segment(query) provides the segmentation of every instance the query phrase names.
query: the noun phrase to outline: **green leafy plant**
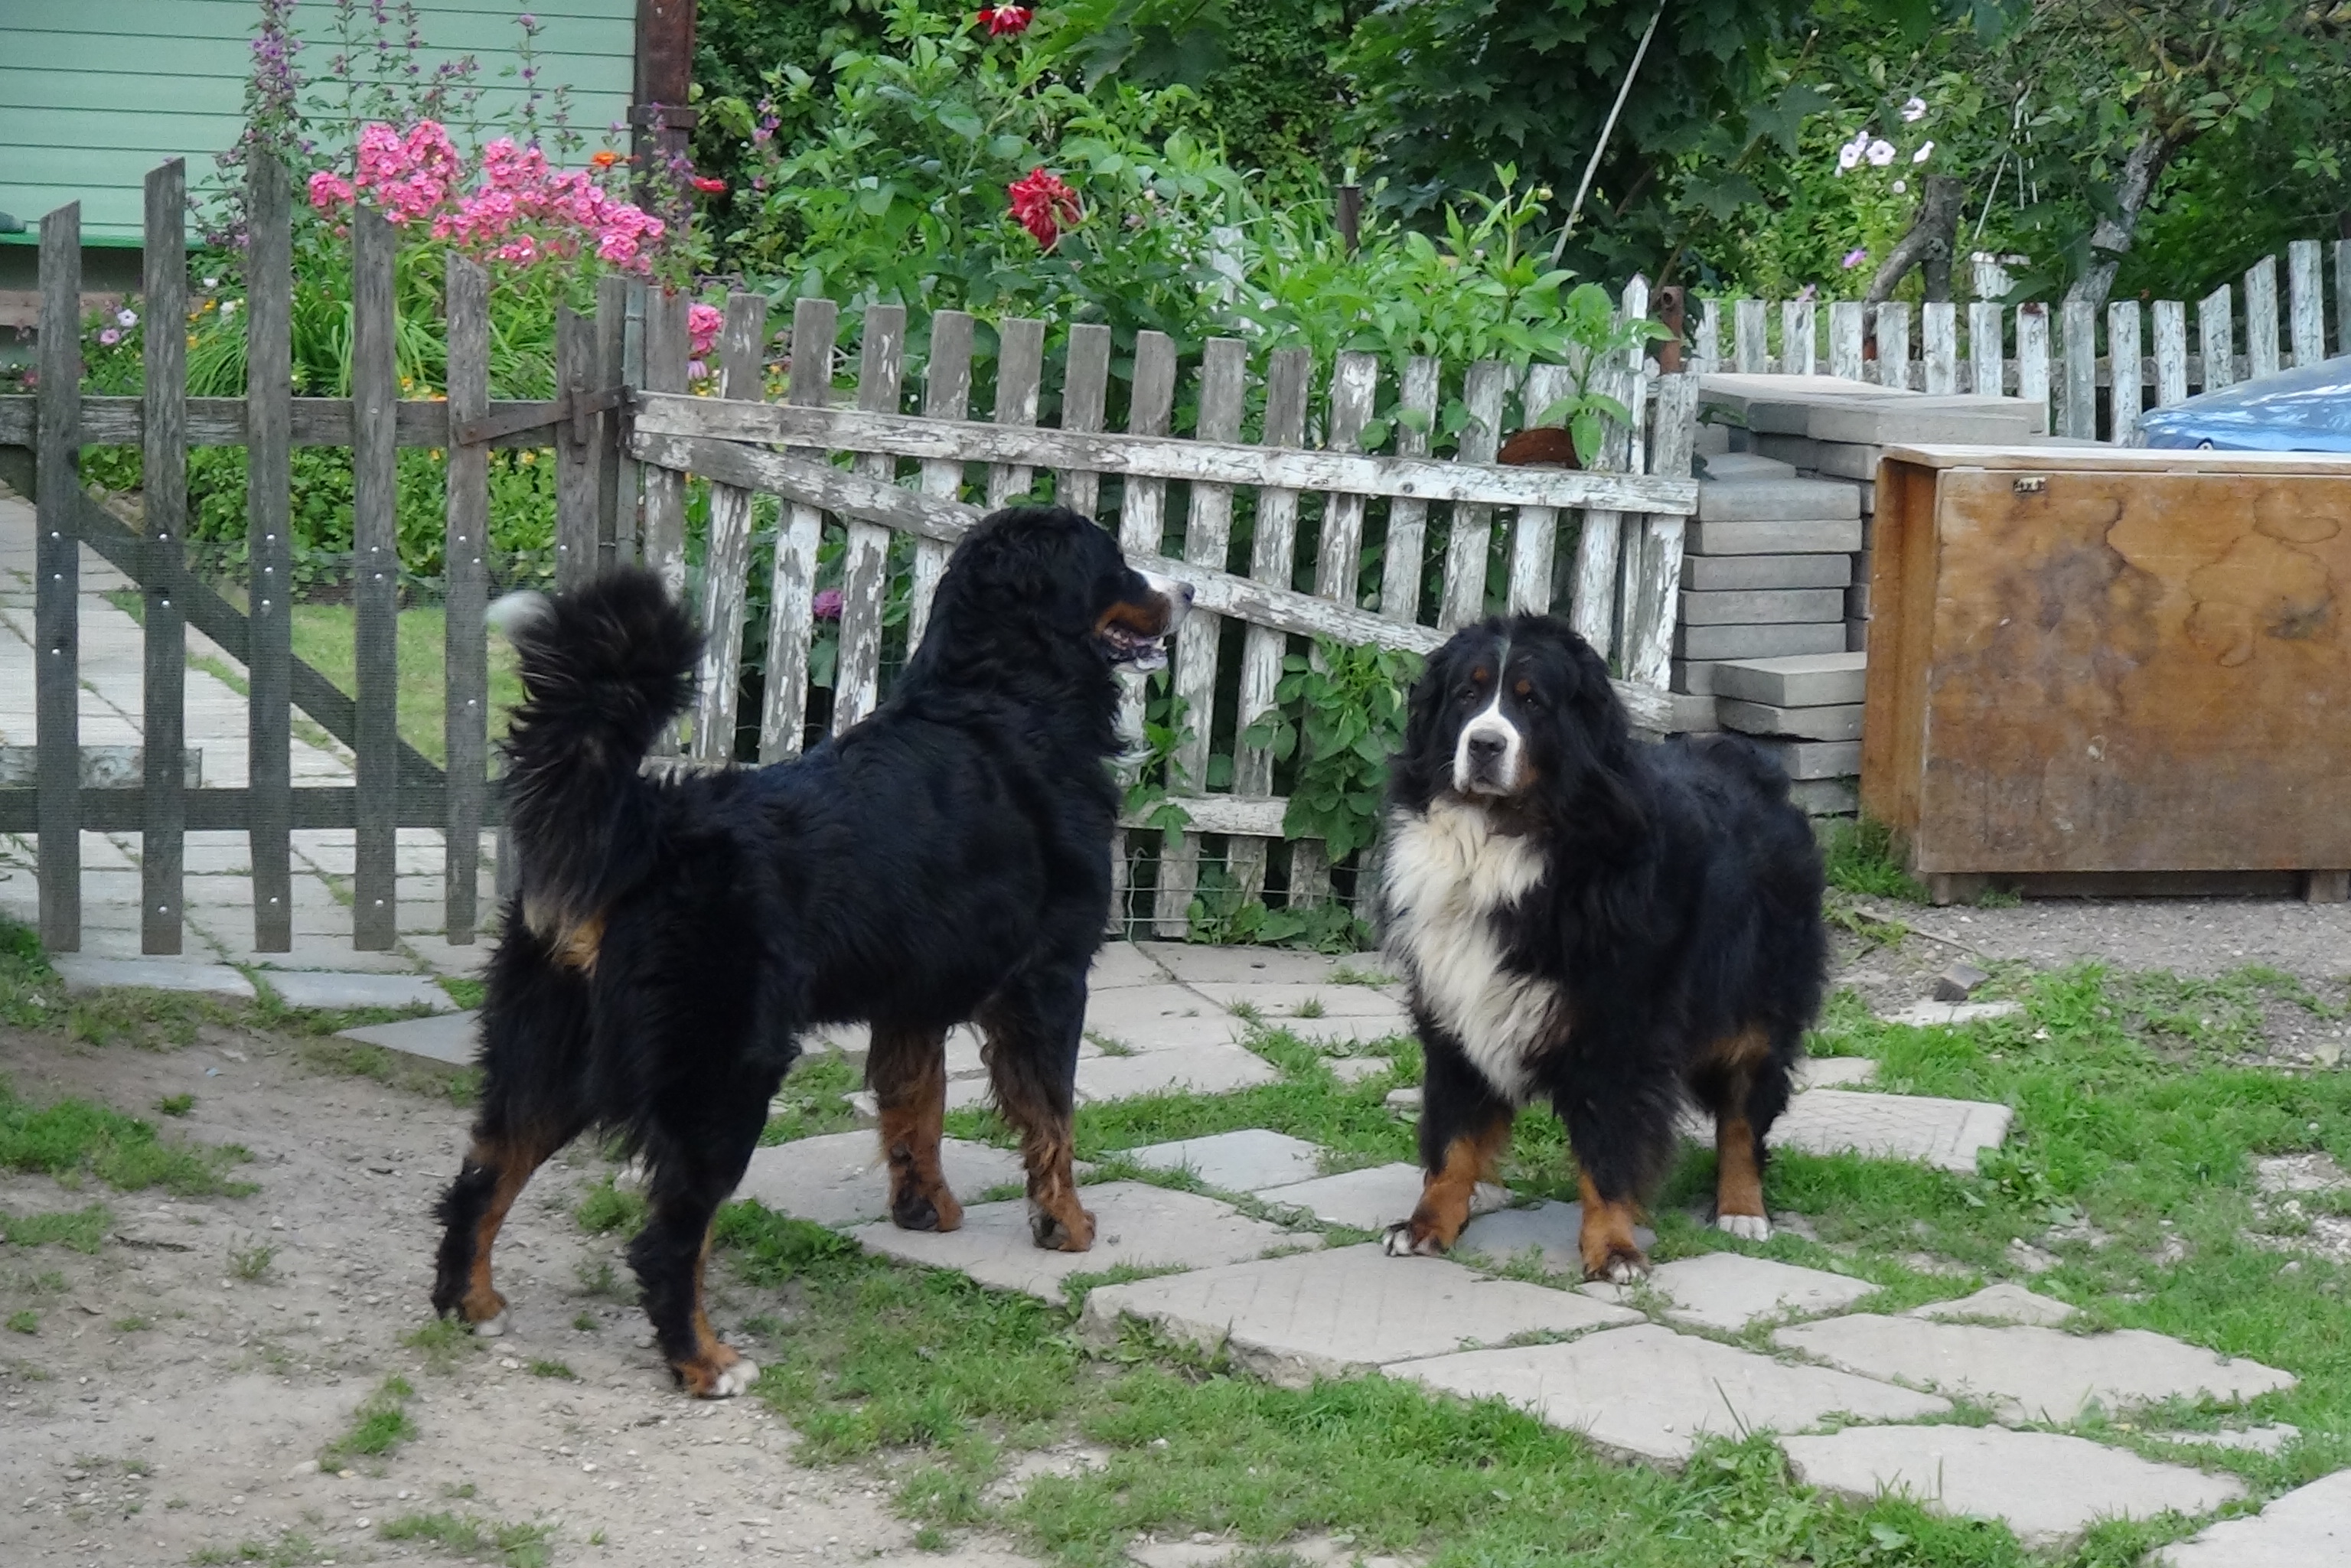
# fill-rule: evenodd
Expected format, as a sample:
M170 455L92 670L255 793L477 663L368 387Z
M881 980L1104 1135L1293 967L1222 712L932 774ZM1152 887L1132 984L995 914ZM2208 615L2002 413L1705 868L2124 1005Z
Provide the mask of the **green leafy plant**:
M1322 839L1335 865L1375 839L1388 759L1402 743L1407 692L1422 668L1417 654L1372 646L1353 648L1322 638L1313 657L1290 654L1275 695L1277 706L1252 724L1244 736L1249 745L1268 747L1278 761L1293 764L1284 835Z
M1570 291L1562 307L1560 327L1576 350L1562 361L1577 390L1533 414L1531 423L1566 425L1580 465L1589 466L1599 454L1608 421L1629 425L1631 414L1621 400L1597 390L1594 383L1603 366L1623 363L1626 351L1668 335L1664 328L1651 319L1622 317L1602 287L1586 282Z

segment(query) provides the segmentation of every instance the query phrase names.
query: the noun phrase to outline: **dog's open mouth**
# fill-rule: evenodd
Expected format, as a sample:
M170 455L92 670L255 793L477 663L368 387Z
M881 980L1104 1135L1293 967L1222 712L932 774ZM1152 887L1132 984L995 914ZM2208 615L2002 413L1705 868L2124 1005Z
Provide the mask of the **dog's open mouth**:
M1157 671L1168 664L1168 635L1145 636L1113 621L1102 626L1098 632L1098 643L1113 664L1144 672Z

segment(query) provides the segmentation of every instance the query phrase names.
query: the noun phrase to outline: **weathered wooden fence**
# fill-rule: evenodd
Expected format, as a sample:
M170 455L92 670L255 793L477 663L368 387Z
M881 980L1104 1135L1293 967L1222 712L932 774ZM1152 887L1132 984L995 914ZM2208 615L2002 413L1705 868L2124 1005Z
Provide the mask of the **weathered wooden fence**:
M1170 687L1188 719L1167 762L1186 831L1138 830L1118 862L1149 883L1123 910L1170 936L1182 932L1204 848L1221 853L1241 894L1328 899L1332 870L1315 841L1285 840L1275 757L1248 737L1292 655L1318 638L1424 652L1489 611L1560 609L1613 660L1636 722L1673 728L1667 674L1698 404L1695 377L1646 375L1627 359L1593 373L1633 411L1592 472L1494 464L1498 444L1574 388L1564 367L1409 361L1396 376L1394 455L1362 452L1390 366L1353 352L1323 370L1306 350L1212 339L1188 365L1170 338L1144 331L1133 343L1123 432L1108 432L1114 342L1105 326L1070 326L1049 385L1046 322L998 322L992 418L973 419L975 319L939 311L914 367L902 308L864 310L852 388L835 391L848 350L832 301L793 303L784 401L765 402L768 301L730 298L716 350L720 397L689 396L686 300L626 279L604 279L593 315L562 314L555 400L494 403L488 397L488 279L465 260L449 265L447 400L399 401L392 359L392 231L366 213L355 219L352 397L290 396L288 195L282 173L264 166L253 180L248 392L241 400L189 400L178 333L151 330L141 399L79 395L76 210L44 219L42 367L36 397L0 399L0 451L30 446L40 533L38 788L0 791L0 828L39 834L44 941L59 949L78 944L78 831L142 832L147 951L179 949L182 833L192 828L242 828L252 836L257 949L290 946L290 830L355 828L355 945L392 943L396 827L444 829L450 940L472 940L481 829L491 820L485 612L489 445L552 445L558 456L557 580L567 588L614 561L643 560L691 601L712 634L697 705L678 742L691 762L782 758L869 712L922 629L950 545L987 507L1046 495L1113 527L1132 559L1195 586L1197 609L1177 644ZM400 742L395 723L396 448L412 444L447 451L446 770ZM143 585L148 771L139 789L86 789L78 753L74 632L77 545L89 544ZM349 445L355 465L357 691L348 697L290 654L289 446ZM248 666L253 770L244 789L186 789L175 769L186 623L210 634ZM185 453L192 443L248 447L251 577L243 613L186 570ZM150 179L149 321L185 317L182 172L170 164ZM148 475L144 532L133 533L86 497L76 467L81 444L139 442ZM293 789L286 758L296 706L353 749L356 786ZM829 712L811 701L820 618L811 592L839 565ZM1428 455L1452 388L1464 414L1449 459ZM1174 430L1180 381L1194 378L1192 430ZM706 485L706 523L689 530L689 477ZM765 599L765 647L745 658L756 597ZM1145 712L1141 682L1128 697L1131 725ZM756 692L756 726L735 711ZM1624 308L1646 312L1637 280Z
M2053 434L2127 443L2142 411L2329 356L2325 300L2327 246L2313 239L2288 245L2282 319L2279 258L2266 256L2245 273L2241 289L2225 283L2194 305L2195 335L2191 345L2189 303L2115 299L2101 313L2083 305L2000 304L2011 280L1997 262L1980 257L1973 267L1976 299L1964 304L1891 302L1871 308L1857 301L1708 299L1700 302L1691 335L1693 369L1708 372L1819 374L1938 393L1998 391L2049 408ZM2351 239L2331 242L2335 309L2333 353L2351 353Z

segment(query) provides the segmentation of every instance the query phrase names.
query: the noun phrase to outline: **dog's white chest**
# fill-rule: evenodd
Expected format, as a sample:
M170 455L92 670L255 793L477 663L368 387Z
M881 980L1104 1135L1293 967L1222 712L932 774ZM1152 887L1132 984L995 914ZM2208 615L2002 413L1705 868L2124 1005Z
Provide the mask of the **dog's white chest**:
M1405 969L1425 1009L1455 1037L1497 1092L1516 1104L1528 1097L1531 1056L1555 1027L1564 998L1556 984L1506 969L1494 915L1531 892L1543 878L1542 858L1527 838L1495 832L1484 810L1442 799L1424 816L1402 811L1392 817L1384 865L1389 948Z

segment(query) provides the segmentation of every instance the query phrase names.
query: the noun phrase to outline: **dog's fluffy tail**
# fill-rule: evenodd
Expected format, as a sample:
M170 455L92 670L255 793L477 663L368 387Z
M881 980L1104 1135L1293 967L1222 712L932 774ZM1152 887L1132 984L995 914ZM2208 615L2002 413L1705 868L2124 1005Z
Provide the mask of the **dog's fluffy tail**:
M555 601L536 593L509 594L491 609L490 620L508 635L517 649L527 699L515 709L508 740L506 806L529 923L545 937L586 925L644 873L654 850L651 816L655 786L640 776L640 764L656 737L692 701L701 639L690 618L651 571L616 570Z

